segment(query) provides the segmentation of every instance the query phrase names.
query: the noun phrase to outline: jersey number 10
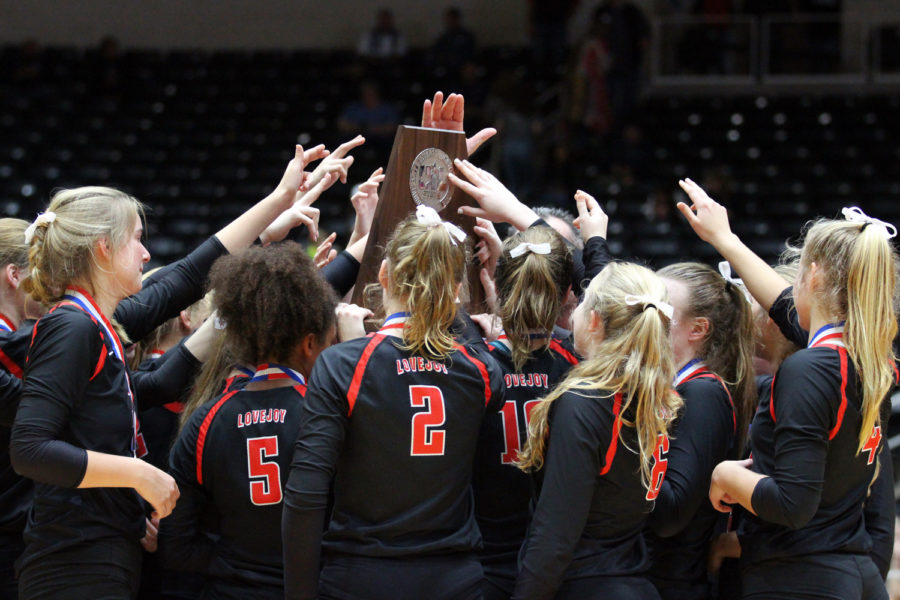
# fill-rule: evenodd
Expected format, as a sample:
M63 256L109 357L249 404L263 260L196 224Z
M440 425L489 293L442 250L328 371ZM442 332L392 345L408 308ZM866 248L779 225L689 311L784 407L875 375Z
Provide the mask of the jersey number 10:
M280 503L282 499L280 468L279 464L273 460L265 461L278 457L278 436L268 436L264 437L247 439L248 467L250 498L253 504L259 506L271 505Z

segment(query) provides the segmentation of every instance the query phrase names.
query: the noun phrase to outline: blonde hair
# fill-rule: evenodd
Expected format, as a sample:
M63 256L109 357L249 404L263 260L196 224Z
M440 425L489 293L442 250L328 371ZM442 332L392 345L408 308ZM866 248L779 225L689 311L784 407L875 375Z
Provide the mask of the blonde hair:
M831 317L846 320L843 340L848 353L855 366L863 388L862 413L862 425L859 435L858 454L866 443L874 426L880 422L879 407L894 383L893 365L895 360L892 343L897 333L897 319L895 311L894 294L896 283L896 255L880 227L858 222L827 220L820 220L813 223L807 232L801 255L801 272L805 272L813 262L821 268L823 284L813 300Z
M387 262L389 291L392 297L403 301L410 315L403 330L404 349L434 360L443 360L451 353L455 342L449 330L457 311L457 294L465 274L467 253L464 244L457 245L442 225L423 225L413 216L400 223L388 243L385 252Z
M133 362L129 365L133 370L137 369L141 362L147 359L152 351L160 347L163 341L178 330L181 318L180 313L159 326L145 337L137 342ZM206 319L212 311L212 292L209 292L199 300L189 306L186 310L189 314L192 324ZM145 275L145 279L159 268L157 268Z
M575 366L561 383L533 409L528 426L528 441L519 456L518 466L524 470L539 470L543 465L548 428L548 415L553 402L567 392L579 393L590 390L601 390L609 395L622 394L624 403L619 416L624 426L636 429L641 466L641 481L649 489L652 456L660 434L665 435L682 404L680 397L671 389L675 371L669 337L669 319L650 303L626 304L626 295L646 296L665 303L668 298L666 287L660 278L647 268L635 264L612 262L591 281L585 293L582 310L592 310L602 319L605 333L603 340L596 345L593 355ZM633 422L625 418L626 414L634 414Z
M677 263L663 268L656 273L661 277L681 282L688 289L688 303L684 317L705 317L709 323L709 330L699 353L709 369L723 379L730 391L736 410L736 448L742 449L746 440L749 425L757 403L754 362L754 341L756 330L750 303L738 285L728 281L719 273L709 266L701 263Z
M12 264L24 270L28 265L28 247L24 241L24 232L30 224L22 219L12 218L0 218L0 266L4 267L7 265Z
M532 227L509 237L505 240L495 274L500 316L512 351L512 358L516 369L521 369L533 351L529 332L536 331L551 333L560 311L569 285L572 279L573 261L571 253L560 234L548 227ZM522 243L539 244L550 244L550 254L539 254L531 251L514 258L509 253ZM543 348L549 347L550 337L544 339Z
M76 189L58 191L53 197L46 211L55 213L55 220L37 226L29 248L28 260L30 275L23 283L24 291L43 304L48 305L60 300L67 286L79 280L90 281L98 266L94 252L96 241L106 239L112 252L122 248L132 234L135 217L143 219L143 205L133 197L115 189L104 187L81 187Z
M179 431L183 428L194 412L208 401L218 396L222 391L222 384L234 370L235 359L227 344L223 335L215 336L212 352L210 356L202 365L192 384L188 398L185 402L179 418Z

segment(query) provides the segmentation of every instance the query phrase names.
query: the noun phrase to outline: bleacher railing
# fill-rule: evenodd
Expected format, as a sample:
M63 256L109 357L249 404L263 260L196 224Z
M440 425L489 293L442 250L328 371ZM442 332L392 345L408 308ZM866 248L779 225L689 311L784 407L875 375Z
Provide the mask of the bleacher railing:
M900 84L900 22L886 22L862 18L832 17L810 14L792 14L761 17L743 16L726 17L674 16L653 19L650 59L650 83L652 88L697 88L726 86L731 88L880 86Z

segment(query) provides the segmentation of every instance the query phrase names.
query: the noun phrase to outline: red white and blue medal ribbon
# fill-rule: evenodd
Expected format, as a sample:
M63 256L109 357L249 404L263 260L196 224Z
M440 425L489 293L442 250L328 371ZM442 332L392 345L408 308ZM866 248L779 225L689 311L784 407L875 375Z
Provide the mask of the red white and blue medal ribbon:
M844 321L836 324L828 324L820 328L813 336L807 347L811 348L816 346L825 345L844 347L843 339L844 327Z
M678 386L694 374L706 367L705 363L699 358L694 358L681 368L678 371L674 379L673 388Z
M285 379L291 379L300 385L306 385L303 375L296 371L287 367L273 363L266 363L258 366L252 376L250 382Z
M239 372L248 377L252 377L254 374L254 370L245 367L241 365L236 364L232 365L232 369Z
M410 316L410 312L397 312L388 316L379 330L379 332L390 330L401 329L405 327L405 322Z
M137 447L138 423L136 405L133 395L122 343L106 316L102 313L91 296L83 288L73 287L68 287L65 292L63 300L75 305L90 315L101 329L112 348L112 352L125 366L126 386L131 407L133 433L131 445L132 454L136 457Z
M17 329L11 320L4 314L0 313L0 330L5 331L12 332Z
M155 360L162 357L164 355L165 351L156 347L149 352L148 357L149 358Z

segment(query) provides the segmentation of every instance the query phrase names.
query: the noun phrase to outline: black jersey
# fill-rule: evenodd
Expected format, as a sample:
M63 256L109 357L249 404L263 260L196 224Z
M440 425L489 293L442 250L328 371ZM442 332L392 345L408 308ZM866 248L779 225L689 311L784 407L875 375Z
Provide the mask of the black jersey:
M23 565L45 554L83 542L108 537L122 536L138 541L145 533L144 507L136 491L129 488L76 488L83 478L87 463L86 449L122 456L136 456L136 411L121 343L99 310L89 312L67 301L56 306L35 325L33 343L29 350L22 397L12 432L10 455L16 471L35 481L34 502L25 531L26 550L21 561Z
M473 486L476 519L483 537L483 549L480 555L486 576L511 594L517 571L517 554L524 540L530 515L532 488L530 477L515 466L519 451L527 439L527 419L531 410L564 376L579 359L568 341L552 339L549 348L534 351L521 369L515 369L508 346L500 341L490 344L492 358L499 364L507 388L506 401L499 412L486 417L481 429L474 467Z
M505 401L505 389L497 364L474 349L458 345L445 361L432 361L402 349L399 339L381 331L366 337L332 346L320 355L312 371L285 496L284 539L293 541L285 547L285 585L288 598L315 598L317 593L318 567L309 557L317 557L332 475L334 479L334 506L323 545L327 553L396 558L475 551L480 542L471 492L472 467L480 426L486 411L497 410Z
M710 596L707 584L707 559L709 543L720 516L708 500L708 493L712 471L719 462L736 457L734 446L736 435L736 411L730 394L722 379L698 362L686 365L676 378L676 390L684 400L684 407L673 425L666 475L650 519L651 531L648 542L652 558L650 576L664 599L668 590L700 600Z
M661 436L656 447L649 491L642 485L636 430L622 424L625 419L633 422L633 415L622 413L623 397L598 390L585 390L578 393L568 391L555 400L551 409L549 438L546 452L542 487L523 551L521 566L513 597L520 600L553 598L563 581L592 576L633 576L645 573L650 564L642 531L664 478L667 464L668 439Z
M297 437L305 384L295 371L272 368L298 378L297 385L261 390L236 389L200 407L189 419L170 453L171 473L178 483L181 495L171 516L162 521L160 553L168 568L194 571L208 575L206 598L284 598L281 532L283 486L288 478L293 444ZM220 539L214 543L203 531L202 521L211 517L216 522ZM264 365L256 372L265 374L270 365Z
M809 347L787 358L774 377L769 398L762 401L753 420L751 435L754 462L752 470L767 476L756 485L750 501L758 516L747 514L741 526L742 564L753 565L768 560L830 552L866 554L871 550L871 541L865 530L862 507L866 497L882 442L881 426L874 427L861 453L856 453L861 422L861 385L854 366L841 342L841 327L833 327L817 334Z

